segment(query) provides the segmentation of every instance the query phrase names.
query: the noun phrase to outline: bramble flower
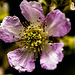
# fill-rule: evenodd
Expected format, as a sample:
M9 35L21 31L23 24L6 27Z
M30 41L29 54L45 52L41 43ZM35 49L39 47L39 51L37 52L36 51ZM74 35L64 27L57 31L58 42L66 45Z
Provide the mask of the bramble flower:
M23 71L32 72L35 68L35 62L38 57L39 53L40 55L40 61L41 67L48 70L52 70L56 69L58 62L61 62L63 58L63 52L62 54L63 47L63 43L57 42L59 43L53 42L55 41L51 39L55 37L60 37L65 35L69 32L71 28L71 24L68 18L65 18L64 12L63 14L60 10L55 10L47 14L46 19L45 16L43 14L43 10L41 4L37 2L33 1L28 2L25 0L23 0L20 5L21 11L23 15L30 23L30 24L27 28L24 23L22 24L17 16L12 16L14 17L9 16L4 18L3 22L1 23L0 30L0 39L1 39L7 43L16 42L19 47L20 48L13 50L15 51L11 51L6 55L8 56L9 64L20 72L25 72Z

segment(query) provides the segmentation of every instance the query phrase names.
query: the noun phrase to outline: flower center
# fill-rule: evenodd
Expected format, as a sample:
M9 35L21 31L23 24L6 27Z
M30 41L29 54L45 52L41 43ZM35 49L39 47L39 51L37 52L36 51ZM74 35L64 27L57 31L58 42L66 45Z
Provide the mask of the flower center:
M24 47L28 50L25 50L29 52L33 51L35 55L35 61L38 56L38 53L41 54L41 52L44 48L45 44L49 41L47 41L47 37L44 35L46 34L41 26L36 25L36 26L31 25L29 26L28 27L24 29L24 33L23 37L20 33L19 35L21 36L21 39L18 43L17 41L17 45L20 44L19 48L20 47ZM33 56L32 55L32 57L33 57Z
M28 27L25 31L24 36L25 42L26 40L25 47L31 49L29 50L33 50L33 52L39 51L42 50L43 47L46 41L46 37L44 32L42 28L38 26L31 26L33 25L28 26Z

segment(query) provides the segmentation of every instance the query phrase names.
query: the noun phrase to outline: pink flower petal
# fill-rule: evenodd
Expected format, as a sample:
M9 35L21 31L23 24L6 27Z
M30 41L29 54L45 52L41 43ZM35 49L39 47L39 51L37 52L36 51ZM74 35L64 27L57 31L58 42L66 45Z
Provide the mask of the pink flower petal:
M29 3L31 7L35 8L42 12L43 14L43 9L40 3L35 1L30 1Z
M35 69L35 66L34 59L30 57L34 55L31 51L30 53L23 47L24 48L17 49L8 53L7 55L8 57L9 63L11 66L12 67L13 67L20 72L26 72L24 71L31 72ZM26 50L26 51L25 52L25 50Z
M32 25L38 25L42 24L45 19L44 15L43 14L43 10L41 4L37 2L28 2L25 0L23 0L20 5L21 11L23 15L26 19L32 23L34 24Z
M20 21L18 17L14 16L13 17L9 16L7 18L6 16L1 24L0 29L0 39L1 39L6 42L10 42L8 43L18 41L21 37L20 38L19 33L23 33L24 32L20 32L24 30L23 26L22 26Z
M62 61L63 56L62 52L63 48L61 47L63 47L63 43L55 43L51 45L53 46L51 46L47 43L45 46L44 52L43 50L42 53L40 60L41 67L47 69L48 70L52 70L56 69L58 63Z
M50 36L53 35L53 37L60 37L65 35L69 32L71 28L71 24L68 18L65 18L64 12L63 14L60 10L55 10L49 13L48 14L46 17L46 23L47 27L46 25L45 30L46 31L49 33L46 35Z

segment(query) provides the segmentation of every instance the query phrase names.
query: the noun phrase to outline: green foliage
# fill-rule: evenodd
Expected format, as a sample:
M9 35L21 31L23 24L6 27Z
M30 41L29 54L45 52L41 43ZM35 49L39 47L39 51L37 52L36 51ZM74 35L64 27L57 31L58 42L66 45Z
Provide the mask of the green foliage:
M1 1L0 2L0 20L1 20L5 19L3 18L9 15L9 11L8 13L9 8L8 3Z
M71 3L74 2L75 4L75 0L38 0L38 2L40 2L43 6L45 16L47 13L56 9L58 9L65 13L66 13L71 10L73 10L69 7L71 7Z
M65 47L64 51L65 56L66 55L75 54L75 37L71 36L65 36L61 39L64 44L64 49Z

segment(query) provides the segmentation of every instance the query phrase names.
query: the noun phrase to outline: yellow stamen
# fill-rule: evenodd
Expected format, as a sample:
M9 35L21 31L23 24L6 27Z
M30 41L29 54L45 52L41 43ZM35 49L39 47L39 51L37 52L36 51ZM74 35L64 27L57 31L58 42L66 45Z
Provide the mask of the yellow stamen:
M35 52L36 52L36 50L32 51Z
M48 32L45 33L48 34Z

